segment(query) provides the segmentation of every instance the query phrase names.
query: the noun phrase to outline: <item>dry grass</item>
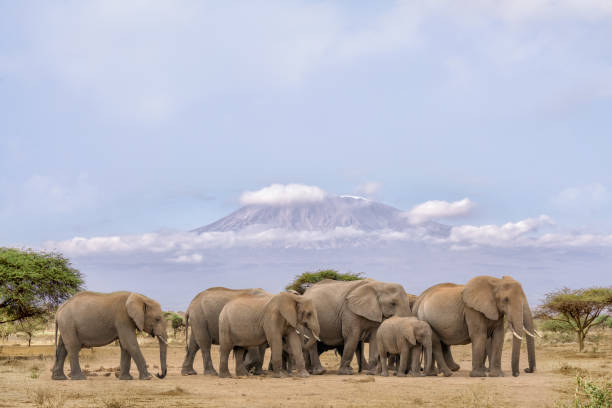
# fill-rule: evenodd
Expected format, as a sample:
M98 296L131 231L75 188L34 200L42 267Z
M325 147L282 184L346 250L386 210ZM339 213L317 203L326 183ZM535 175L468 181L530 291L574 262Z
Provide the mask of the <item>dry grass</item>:
M36 407L59 408L87 407L98 408L165 407L220 407L227 406L278 407L296 405L319 407L402 407L406 406L445 407L551 407L560 406L573 401L577 374L603 381L609 380L612 363L612 330L603 334L596 345L589 345L587 353L576 352L576 344L537 340L537 372L533 374L522 374L514 379L509 372L510 342L505 345L503 359L504 378L470 378L471 356L470 346L453 347L453 353L462 368L450 378L436 377L417 378L375 377L361 374L348 377L335 375L340 359L332 352L324 353L321 360L328 371L326 375L307 378L288 378L278 379L264 376L226 379L200 375L186 377L179 375L185 348L181 340L171 343L168 352L168 375L164 380L153 379L149 381L120 381L115 378L119 363L119 348L114 345L81 352L81 365L89 378L85 381L51 381L50 370L53 364L54 346L37 342L31 348L4 344L0 351L0 407ZM144 338L141 345L151 373L157 372L159 353L155 342ZM195 365L197 372L202 373L202 361L199 353ZM213 360L218 368L218 347L213 347ZM526 353L521 354L521 367L527 366ZM138 373L132 364L132 375L137 379Z

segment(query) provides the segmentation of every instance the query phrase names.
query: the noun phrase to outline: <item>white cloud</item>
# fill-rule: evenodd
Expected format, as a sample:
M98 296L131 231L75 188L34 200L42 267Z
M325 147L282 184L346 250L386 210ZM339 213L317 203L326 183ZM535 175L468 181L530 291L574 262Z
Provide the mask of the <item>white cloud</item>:
M523 240L527 234L535 232L540 228L546 226L554 225L552 219L544 214L539 217L526 219L516 222L509 222L500 226L496 225L485 225L481 226L465 225L452 227L449 237L444 240L456 245L467 246L475 245L500 247L511 246L519 246L528 244Z
M409 211L404 214L409 219L411 223L417 224L437 219L463 216L468 215L475 206L473 202L467 198L458 201L452 202L437 200L431 200L415 206Z
M300 184L289 184L285 185L279 184L274 184L256 191L248 191L243 193L240 198L240 202L244 205L284 205L301 202L321 202L326 196L325 191L316 186L311 186Z
M452 227L447 236L440 236L439 232L429 230L425 227L418 226L402 231L388 230L363 231L352 227L340 227L327 231L298 231L275 228L260 230L245 230L238 232L206 232L201 234L186 232L151 233L135 235L83 238L79 237L64 241L46 242L42 248L59 251L73 257L110 254L124 255L143 254L163 254L165 260L172 263L197 264L203 261L202 251L238 248L317 248L366 247L392 242L413 242L436 246L448 246L453 249L465 249L485 247L498 248L545 248L558 249L612 247L612 235L597 234L553 233L537 234L541 229L555 225L549 216L542 216L499 225L464 225Z
M582 211L587 210L597 210L610 201L610 192L603 184L596 182L591 184L575 187L571 187L563 190L553 198L553 203L561 209Z
M178 256L173 258L169 258L169 262L188 264L197 264L202 262L203 258L204 257L200 254L194 253L193 254L185 255L180 255Z
M357 186L356 190L355 188L355 193L363 195L368 196L368 197L374 195L381 190L382 186L382 184L383 183L370 181L371 182L365 182Z

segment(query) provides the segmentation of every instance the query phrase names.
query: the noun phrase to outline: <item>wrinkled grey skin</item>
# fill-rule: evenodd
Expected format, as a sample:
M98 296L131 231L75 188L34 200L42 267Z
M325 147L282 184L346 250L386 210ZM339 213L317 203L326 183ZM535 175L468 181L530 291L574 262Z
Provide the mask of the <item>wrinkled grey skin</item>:
M259 347L267 343L271 350L271 358L275 377L281 377L283 340L287 343L296 367L298 376L307 377L308 373L305 369L303 354L303 332L307 331L313 336L308 347L312 345L319 336L320 329L316 311L311 301L295 294L285 292L275 295L242 295L227 303L220 314L219 321L220 347L220 362L219 377L230 377L228 366L229 355L232 350L236 350L236 375L243 376L248 374L243 362L244 350L250 347Z
M395 315L404 316L411 316L410 302L407 294L402 286L398 284L382 282L371 279L366 279L355 281L347 281L323 280L309 287L304 294L304 298L311 299L316 309L321 329L321 344L318 348L323 350L342 346L342 355L338 374L354 374L350 364L360 343L369 339L370 345L370 365L378 354L376 346L375 333L382 320ZM309 352L312 374L321 374L325 372L320 362L317 349L313 347Z
M501 367L501 357L504 335L504 316L507 320L508 325L514 334L511 363L513 376L518 376L521 338L524 332L526 336L529 366L525 371L529 373L535 370L534 326L532 314L520 283L507 276L500 279L488 276L477 276L464 285L446 283L433 286L421 294L414 307L419 319L427 321L433 329L433 352L436 363L445 375L451 375L449 365L454 370L459 368L452 360L449 346L472 343L472 370L469 376L478 377L487 376L484 365L487 354L487 342L489 342L490 369L489 376L504 376Z
M414 317L400 317L394 316L382 322L376 333L379 356L380 374L383 376L389 376L387 364L389 354L394 355L400 355L399 365L397 368L397 376L401 377L405 376L409 361L411 363L410 371L407 373L413 376L419 376L423 375L420 370L420 360L421 350L423 351L425 364L425 372L431 371L432 359L432 331L429 324Z
M120 373L119 380L131 380L130 367L132 358L137 366L140 380L151 379L145 360L137 342L136 331L143 331L158 339L160 350L160 360L162 373L156 376L163 379L167 372L166 358L167 352L167 342L166 321L163 317L160 303L140 294L129 292L114 292L109 294L90 292L80 292L60 306L56 314L56 337L58 328L60 333L59 343L56 338L56 358L52 373L52 380L65 380L64 361L68 355L71 369L70 377L74 380L82 380L86 378L80 367L78 355L82 347L97 347L109 344L115 340L119 340L121 351Z
M187 310L185 318L187 350L181 371L182 375L193 375L197 374L193 367L194 358L198 350L202 351L203 366L205 375L217 375L210 354L211 344L219 344L219 317L224 306L230 301L242 295L271 295L261 288L245 289L230 289L222 287L214 287L203 291L194 297ZM263 351L256 349L250 349L246 357L249 364L254 365L257 373L261 373L261 366L263 362ZM189 336L189 327L191 327L191 336Z

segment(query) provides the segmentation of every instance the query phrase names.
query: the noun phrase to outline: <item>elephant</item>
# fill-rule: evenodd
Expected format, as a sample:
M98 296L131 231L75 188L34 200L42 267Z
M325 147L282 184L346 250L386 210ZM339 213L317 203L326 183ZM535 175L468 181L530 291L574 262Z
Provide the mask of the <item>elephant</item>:
M383 321L376 332L376 339L379 355L379 362L382 376L388 376L387 358L388 354L400 355L399 365L397 368L397 377L404 377L410 360L412 364L409 373L412 376L421 376L420 366L420 359L421 349L423 350L425 365L425 372L430 371L432 362L432 330L428 323L417 319L416 317L404 317L394 316Z
M342 355L338 374L345 375L353 374L353 370L350 364L356 351L361 343L369 339L370 343L370 365L377 356L375 336L375 332L383 319L394 315L405 316L411 316L409 299L403 287L399 284L382 282L371 279L367 279L351 281L338 281L326 279L311 286L305 291L303 297L312 300L317 312L321 329L320 335L323 346L316 349L327 349L342 346ZM322 374L326 371L321 365L318 354L315 348L311 348L309 354L312 374Z
M309 375L305 368L302 343L306 331L312 335L308 344L303 348L310 348L319 338L320 329L316 311L311 300L287 292L274 295L244 294L227 303L221 312L219 319L220 351L220 362L219 377L230 377L228 366L229 353L234 349L236 353L236 376L248 375L243 363L244 349L250 347L259 347L266 344L270 345L273 374L276 378L281 376L283 340L288 343L298 376L305 377Z
M182 375L193 375L197 374L193 367L195 355L201 348L205 375L217 375L210 354L211 344L219 344L219 317L224 306L230 301L242 295L271 295L261 288L245 289L230 289L222 287L214 287L203 291L196 295L188 307L185 318L187 351L181 370ZM263 350L250 349L247 356L248 361L255 366L257 373L261 372L261 366L263 362ZM187 332L190 324L192 328L191 338Z
M452 359L450 345L472 344L472 369L469 376L476 377L487 376L484 365L488 352L490 357L489 377L504 376L501 367L501 358L504 336L504 316L514 336L513 341L511 364L513 376L519 376L519 362L522 333L526 334L529 367L524 370L528 373L534 372L536 364L534 338L534 326L532 313L520 283L508 276L500 278L488 276L477 276L463 285L448 283L436 285L424 291L419 297L414 307L418 318L428 322L433 330L433 352L435 361L445 375L450 375L449 365L455 370L459 368Z
M141 294L129 292L100 293L85 291L76 294L60 306L56 314L56 358L52 373L52 380L65 380L64 361L68 355L71 371L70 376L72 380L82 380L86 378L80 367L78 355L82 347L97 347L106 345L118 339L121 351L119 380L131 380L130 367L133 358L139 372L139 379L146 380L151 378L137 340L136 331L141 331L159 339L161 374L157 374L158 379L165 378L167 371L166 357L167 353L167 324L162 315L162 310L159 303ZM58 343L57 337L58 327L60 334Z

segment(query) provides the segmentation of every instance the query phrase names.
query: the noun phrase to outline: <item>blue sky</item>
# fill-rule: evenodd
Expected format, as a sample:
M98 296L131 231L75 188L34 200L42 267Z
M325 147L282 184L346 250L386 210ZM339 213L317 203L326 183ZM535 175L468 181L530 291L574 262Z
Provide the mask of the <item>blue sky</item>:
M74 238L144 233L163 230L189 230L213 221L239 207L240 194L276 183L303 183L336 194L360 193L367 182L369 196L404 210L429 200L457 201L467 197L477 205L460 223L497 225L547 215L565 232L612 234L612 113L612 4L606 0L510 1L301 2L297 1L262 2L128 1L0 2L0 245L31 245Z

